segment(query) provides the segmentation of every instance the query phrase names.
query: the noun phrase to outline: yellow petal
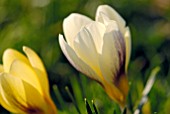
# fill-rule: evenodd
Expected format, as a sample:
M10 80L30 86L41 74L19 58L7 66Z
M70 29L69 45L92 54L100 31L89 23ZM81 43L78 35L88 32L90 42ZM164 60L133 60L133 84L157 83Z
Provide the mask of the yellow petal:
M37 91L37 89L32 86L28 83L24 81L23 81L19 78L14 76L8 75L10 74L5 74L0 77L1 86L0 84L2 94L1 98L2 102L2 106L8 110L15 113L31 113L31 111L35 111L41 113L45 111L48 106L48 105L45 101L43 96Z
M3 55L3 65L5 72L9 72L10 67L13 61L17 59L21 60L28 64L29 64L29 62L25 56L19 52L15 50L11 49L7 49L7 51L6 49Z
M126 58L125 69L127 73L127 70L130 58L131 52L131 37L129 27L127 27L126 30L124 37L125 41L126 49Z
M9 111L15 113L22 113L24 112L20 109L21 105L26 105L24 101L26 100L26 97L24 92L24 88L21 80L20 79L15 77L8 74L2 73L0 76L0 93L1 91L0 97L0 101L1 105Z
M0 73L3 72L4 72L3 64L2 66L0 63Z
M23 80L31 85L37 89L37 91L38 91L42 94L43 94L42 91L41 85L40 84L39 79L37 75L32 67L29 67L31 66L27 64L22 61L18 60L16 60L12 63L11 67L10 72L13 76L19 77L22 81Z
M116 10L115 10L111 7L107 5L101 5L97 8L96 15L96 21L101 21L99 20L101 15L100 14L101 12L107 16L108 17L110 18L108 19L115 20L117 22L122 34L126 33L125 32L125 22L123 18L118 14Z
M79 71L85 74L89 77L98 81L98 82L102 82L101 81L99 77L93 70L94 69L92 69L85 63L80 59L74 51L65 41L62 35L59 35L59 43L62 50L66 57L73 66Z
M31 85L28 83L24 81L23 80L23 84L25 89L26 99L27 99L26 101L28 105L28 107L26 107L26 111L27 113L31 113L31 110L34 110L36 112L42 114L40 113L44 114L43 113L45 114L46 108L48 109L49 105L48 107L49 104L45 102L44 96L38 91L37 92L37 88L35 88Z
M118 77L120 78L116 80L118 81L115 82L117 88L121 91L124 96L125 99L128 94L129 88L129 86L127 76L124 74L122 74Z
M120 92L122 91L118 91L120 90L112 83L109 83L105 81L103 83L104 86L103 86L106 92L110 98L118 103L120 103L118 104L122 107L126 106L125 105L126 100L125 96Z
M31 49L27 47L26 48L24 45L23 50L26 54L30 62L30 63L35 70L37 74L42 87L48 95L49 93L49 85L46 71L42 62L38 55Z
M89 18L85 16L80 14L73 13L71 14L66 18L64 20L63 25L63 29L67 42L71 47L73 46L73 42L77 34L80 30L80 29L91 22L93 21Z

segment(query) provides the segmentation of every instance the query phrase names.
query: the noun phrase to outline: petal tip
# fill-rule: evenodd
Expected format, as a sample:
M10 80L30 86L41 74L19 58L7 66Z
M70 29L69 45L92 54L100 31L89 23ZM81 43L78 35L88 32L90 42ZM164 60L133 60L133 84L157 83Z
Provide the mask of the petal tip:
M62 43L63 43L64 39L63 35L61 34L59 34L59 41L60 47Z
M23 50L25 54L29 53L29 50L31 50L29 47L25 46L23 46Z
M63 38L63 35L61 34L59 34L59 39Z
M8 48L4 51L3 55L2 60L3 58L3 62L4 60L7 56L11 55L11 52L12 54L14 50L10 48Z
M25 52L26 51L28 47L27 46L23 46L23 51Z

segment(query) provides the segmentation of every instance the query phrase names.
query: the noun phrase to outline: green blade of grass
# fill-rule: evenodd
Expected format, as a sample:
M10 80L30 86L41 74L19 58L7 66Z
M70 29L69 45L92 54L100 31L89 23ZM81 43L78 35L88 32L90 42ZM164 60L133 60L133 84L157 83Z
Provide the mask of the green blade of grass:
M93 114L92 110L86 98L85 97L85 101L86 109L88 114Z
M79 114L81 114L81 113L75 100L68 87L66 85L65 89L70 98L75 106L76 109Z
M93 100L92 99L92 103L95 113L96 114L98 114L98 111L96 106Z
M53 85L53 89L56 97L57 97L57 99L60 104L60 106L63 106L61 108L65 109L64 105L65 107L65 105L64 101L60 93L57 85Z

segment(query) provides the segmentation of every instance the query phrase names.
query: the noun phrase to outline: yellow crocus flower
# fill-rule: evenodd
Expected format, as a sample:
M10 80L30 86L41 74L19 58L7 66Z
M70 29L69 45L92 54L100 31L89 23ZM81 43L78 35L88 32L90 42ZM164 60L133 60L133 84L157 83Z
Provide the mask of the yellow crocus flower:
M9 49L5 50L5 51L2 58L3 60L3 65L0 65L0 103L4 108L13 113L22 114L56 114L57 110L50 96L49 88L49 84L46 71L43 64L41 60L35 52L29 48L24 46L23 51L25 52L26 56L19 52L13 49Z
M63 35L59 34L59 43L62 50L65 55L71 64L79 71L85 74L89 77L95 80L100 83L105 90L108 95L122 107L124 107L126 103L126 97L128 93L128 88L129 88L128 84L127 75L127 68L129 61L131 50L131 41L130 32L129 28L125 25L125 21L123 19L114 9L107 5L102 5L97 8L96 14L95 21L83 15L75 13L70 14L67 18L64 19L63 26L64 33L66 40L64 40Z

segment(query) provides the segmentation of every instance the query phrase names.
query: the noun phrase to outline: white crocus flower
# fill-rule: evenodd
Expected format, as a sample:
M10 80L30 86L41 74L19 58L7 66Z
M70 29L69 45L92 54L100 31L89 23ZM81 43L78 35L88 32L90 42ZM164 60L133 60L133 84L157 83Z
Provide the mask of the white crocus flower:
M129 89L127 77L127 67L129 62L131 47L131 41L129 28L125 24L125 22L121 16L113 9L107 5L100 5L97 10L95 21L85 16L80 14L74 13L65 18L63 24L63 28L66 41L64 40L63 35L59 34L59 40L60 46L63 52L69 61L76 69L84 74L100 83L110 97L112 99L117 102L120 106L124 107L126 102L126 97L128 93L128 87Z

